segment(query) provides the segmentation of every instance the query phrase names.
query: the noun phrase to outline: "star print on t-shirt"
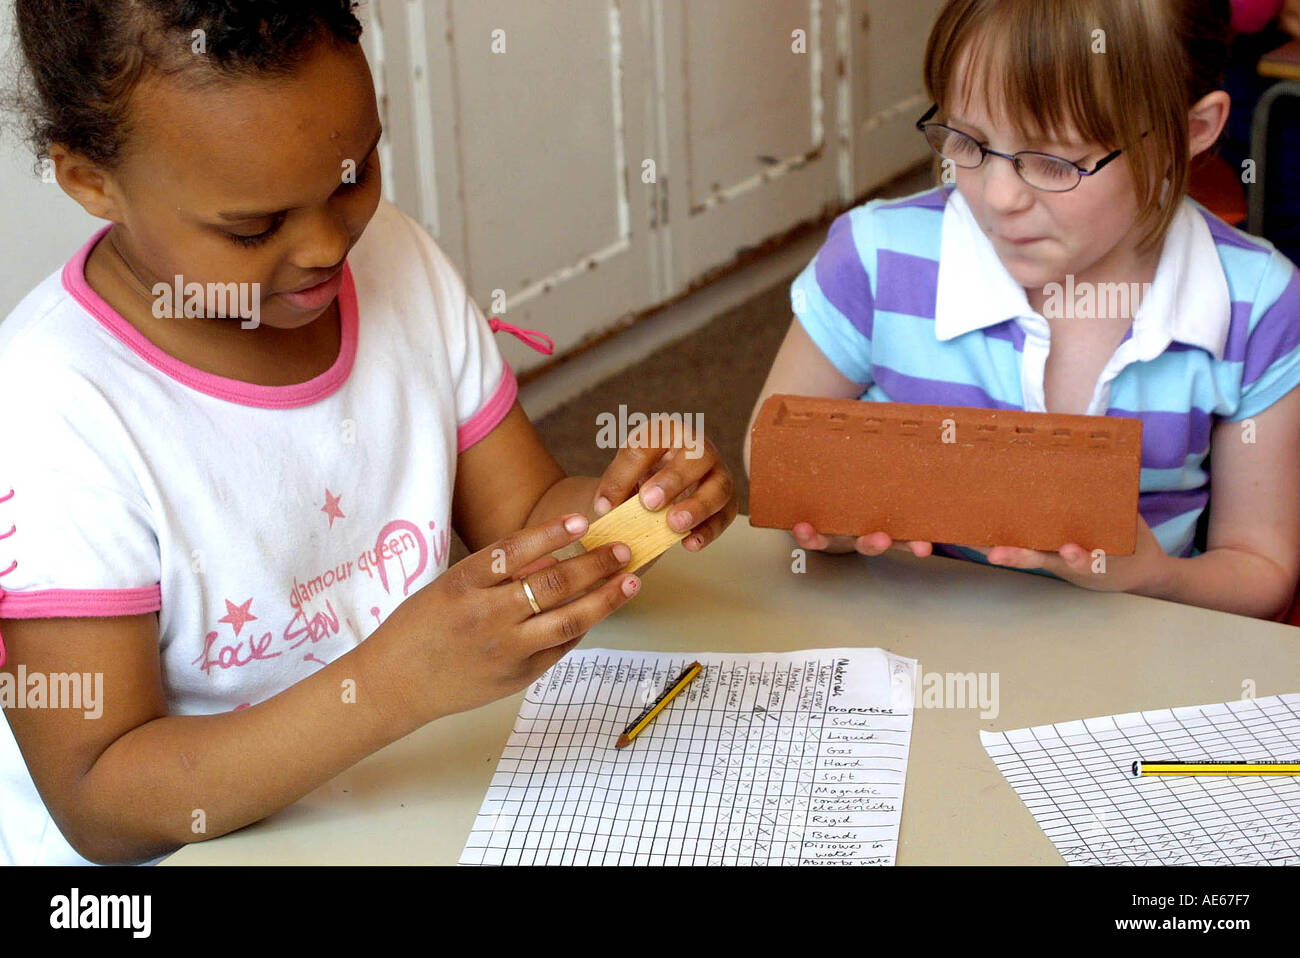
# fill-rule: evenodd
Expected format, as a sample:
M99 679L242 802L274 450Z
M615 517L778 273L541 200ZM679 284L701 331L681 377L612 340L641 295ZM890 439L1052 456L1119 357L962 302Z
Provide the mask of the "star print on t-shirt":
M325 513L329 516L330 526L332 528L335 518L344 518L346 517L339 507L341 499L341 494L337 496L333 495L327 487L326 492L326 502L321 511Z

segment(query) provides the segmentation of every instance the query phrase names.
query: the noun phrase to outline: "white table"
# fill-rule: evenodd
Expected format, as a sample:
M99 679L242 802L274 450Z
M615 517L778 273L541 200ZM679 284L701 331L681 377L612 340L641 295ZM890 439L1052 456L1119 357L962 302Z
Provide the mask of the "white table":
M1038 575L936 557L808 554L805 574L791 572L793 541L787 533L750 528L744 516L699 556L675 547L647 574L642 594L587 636L584 646L631 650L750 652L875 645L919 660L922 673L998 673L1000 714L984 721L978 707L916 710L898 854L898 864L1063 864L1062 860L982 748L977 730L1002 730L1094 716L1238 699L1249 681L1257 697L1300 690L1300 629L1126 594L1095 593ZM522 693L480 709L437 721L369 757L288 808L240 832L185 847L163 864L453 864L457 861L518 711Z

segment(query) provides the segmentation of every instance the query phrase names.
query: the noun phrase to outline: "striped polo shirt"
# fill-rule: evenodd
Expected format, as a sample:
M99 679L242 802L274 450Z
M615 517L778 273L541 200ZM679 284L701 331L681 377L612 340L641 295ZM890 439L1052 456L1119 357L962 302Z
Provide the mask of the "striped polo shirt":
M1010 275L959 192L947 185L895 201L874 200L837 217L821 250L791 286L792 307L803 327L832 364L847 378L866 387L861 400L1045 412L1044 371L1050 344L1049 322L1031 307L1024 289ZM1167 554L1184 557L1196 556L1195 529L1210 496L1208 461L1212 426L1219 420L1240 421L1259 414L1300 384L1300 272L1267 242L1235 230L1187 197L1170 226L1151 287L1143 297L1128 333L1100 374L1086 414L1139 418L1144 425L1139 510ZM974 550L935 544L936 553L987 562Z

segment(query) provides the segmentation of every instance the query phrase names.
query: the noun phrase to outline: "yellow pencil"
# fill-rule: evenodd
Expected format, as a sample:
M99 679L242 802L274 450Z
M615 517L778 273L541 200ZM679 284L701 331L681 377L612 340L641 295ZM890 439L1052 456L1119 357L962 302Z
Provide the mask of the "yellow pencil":
M616 749L626 748L655 717L663 709L696 677L703 672L703 666L697 661L688 666L675 681L670 684L659 697L628 726L619 737L616 743Z
M1224 776L1267 775L1293 776L1300 775L1300 763L1254 763L1208 762L1195 763L1169 762L1154 763L1134 762L1132 766L1132 773L1135 777L1148 776Z

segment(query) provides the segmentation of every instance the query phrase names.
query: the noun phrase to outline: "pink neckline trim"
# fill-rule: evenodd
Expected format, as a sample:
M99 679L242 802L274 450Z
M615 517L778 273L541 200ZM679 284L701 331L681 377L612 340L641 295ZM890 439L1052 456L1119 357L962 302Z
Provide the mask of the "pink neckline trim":
M358 313L355 287L349 265L345 261L341 289L338 298L341 328L341 347L337 359L327 371L307 382L285 386L265 386L220 376L197 369L165 353L140 333L89 286L85 278L85 265L91 251L111 228L111 224L98 231L64 267L62 277L63 286L104 328L146 362L177 382L218 399L249 406L271 409L295 408L315 403L337 391L348 378L355 360L358 338Z

